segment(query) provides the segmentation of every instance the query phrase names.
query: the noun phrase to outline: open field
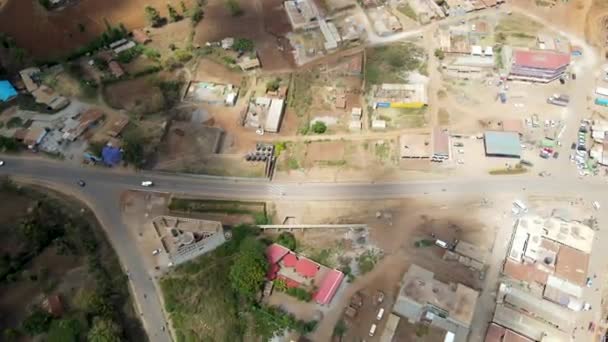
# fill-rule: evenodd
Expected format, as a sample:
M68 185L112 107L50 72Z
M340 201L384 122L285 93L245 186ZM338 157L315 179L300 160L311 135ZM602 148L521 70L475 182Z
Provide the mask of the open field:
M542 25L520 14L514 13L514 14L502 17L495 28L495 40L499 42L505 42L517 46L534 46L536 38L536 34L542 29Z
M248 38L254 41L263 68L267 70L278 70L291 68L293 64L293 59L288 46L284 38L280 38L291 29L286 15L282 7L282 1L274 0L261 2L255 1L238 1L244 14L236 17L231 14L226 5L224 0L210 0L205 7L205 18L197 25L194 42L201 46L210 41L218 41L226 37ZM278 46L282 46L284 51L279 51Z
M0 267L0 329L8 340L7 331L12 331L23 340L29 340L27 335L44 335L48 332L49 340L74 341L85 338L94 325L93 318L107 320L119 326L117 340L142 341L146 339L130 302L126 281L117 259L93 215L84 209L80 211L82 204L72 199L61 196L56 193L36 188L18 188L10 183L3 183L0 193L0 199L4 204L1 209L0 230L3 236L0 247L4 254ZM46 312L41 310L43 300L54 295L58 295L63 307L56 317L47 319L48 324L39 326L34 334L24 323L33 312L46 317ZM60 329L60 323L72 328Z
M46 59L66 55L71 51L99 36L105 29L105 20L113 25L124 24L127 29L132 29L147 26L144 15L144 6L150 5L158 9L162 16L167 16L166 4L171 3L175 8L179 8L179 1L175 0L166 1L160 0L109 0L103 1L83 0L60 11L48 13L37 1L10 0L0 11L0 30L16 39L17 45L27 50L35 57L39 59ZM185 0L186 5L189 6L195 1ZM84 25L84 33L79 29L79 25ZM37 25L31 25L34 21Z
M419 70L423 67L425 58L423 49L415 44L408 42L379 47L366 50L365 81L367 87L375 84L390 83L405 83L407 80L407 73L415 70Z

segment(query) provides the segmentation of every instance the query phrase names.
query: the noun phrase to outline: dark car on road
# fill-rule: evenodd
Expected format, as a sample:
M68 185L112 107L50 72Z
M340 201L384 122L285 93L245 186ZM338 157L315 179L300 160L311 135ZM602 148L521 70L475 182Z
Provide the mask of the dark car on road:
M78 180L78 182L77 182L80 187L83 187L87 184L83 181L85 180Z

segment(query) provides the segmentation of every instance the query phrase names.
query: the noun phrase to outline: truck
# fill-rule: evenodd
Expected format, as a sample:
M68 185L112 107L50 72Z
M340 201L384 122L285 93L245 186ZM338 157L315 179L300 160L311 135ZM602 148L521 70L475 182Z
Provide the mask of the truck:
M563 106L564 107L568 105L569 101L569 96L564 94L554 94L547 99L547 103L559 106Z
M499 98L502 104L506 103L507 99L506 93L502 92L499 93Z
M598 87L597 86L595 93L599 95L606 96L608 96L608 88Z
M597 105L604 106L608 106L608 99L604 98L601 98L599 97L595 99L595 104Z

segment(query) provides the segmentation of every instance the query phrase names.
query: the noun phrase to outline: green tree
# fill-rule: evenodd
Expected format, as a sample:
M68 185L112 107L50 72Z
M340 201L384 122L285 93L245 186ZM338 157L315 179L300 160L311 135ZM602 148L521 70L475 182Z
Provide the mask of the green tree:
M267 90L270 91L276 91L278 90L280 86L281 78L275 78L267 83L266 86Z
M231 281L232 288L243 297L247 299L253 299L261 287L265 278L267 266L267 262L264 253L264 246L259 240L249 237L244 240L240 245L239 250L234 263L230 269L229 277Z
M19 338L19 331L15 329L11 328L5 328L3 332L3 337L5 341L10 342L17 341Z
M315 121L312 126L311 128L314 133L318 134L322 134L326 132L327 128L326 124L324 122L320 121Z
M11 152L18 151L20 146L18 142L13 138L8 137L0 136L0 151L5 152Z
M192 24L195 25L200 22L203 18L204 17L204 13L203 9L201 5L197 3L197 4L194 5L190 14L190 17L192 21Z
M109 319L99 317L95 317L91 328L87 336L87 342L120 342L122 333L120 326L111 320Z
M443 60L445 58L445 54L443 50L439 49L436 49L434 52L435 57L439 59L439 60Z
M243 14L244 12L242 9L238 0L227 0L226 3L226 5L232 16L239 16Z
M48 333L47 342L77 342L82 331L81 325L79 321L75 319L61 319L59 320L53 320Z
M91 154L97 157L100 157L103 149L106 145L107 144L101 141L93 141L89 143L88 150Z
M126 162L131 164L138 168L142 168L145 162L144 157L144 142L140 132L136 129L132 129L125 132L123 142L123 157Z
M347 329L347 327L344 321L345 320L341 320L336 323L336 324L333 331L333 336L341 337L346 333Z
M8 120L6 124L7 128L12 128L19 127L23 126L23 121L20 117L16 116L15 116Z
M253 51L254 47L254 43L252 40L244 38L239 38L235 40L233 47L236 51L243 52L248 52Z
M29 316L23 321L22 326L23 331L24 331L31 336L34 336L48 331L50 323L52 318L49 313L37 307L35 310L31 312Z
M146 19L150 24L150 25L154 27L159 26L162 20L158 11L153 7L149 5L145 7L145 13Z
M44 8L48 10L51 9L51 4L50 0L39 0L39 2Z
M178 13L174 7L169 4L167 4L167 8L169 15L170 18L172 22L176 22L181 20L182 18L182 16L178 14Z
M182 13L184 16L187 15L188 10L186 6L184 1L180 1L180 6Z
M294 235L292 233L288 232L282 232L278 237L276 241L276 243L277 243L291 250L295 250L297 246L296 239Z

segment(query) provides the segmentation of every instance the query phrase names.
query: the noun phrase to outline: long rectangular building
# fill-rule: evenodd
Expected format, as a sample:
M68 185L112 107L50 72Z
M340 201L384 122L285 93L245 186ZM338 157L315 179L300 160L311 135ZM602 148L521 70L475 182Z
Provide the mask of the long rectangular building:
M570 55L565 53L550 51L538 51L514 50L512 56L510 70L508 78L514 80L518 80L534 82L547 83L558 79L563 75L570 63Z

